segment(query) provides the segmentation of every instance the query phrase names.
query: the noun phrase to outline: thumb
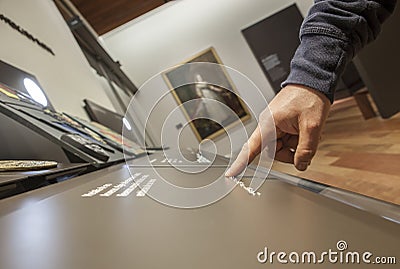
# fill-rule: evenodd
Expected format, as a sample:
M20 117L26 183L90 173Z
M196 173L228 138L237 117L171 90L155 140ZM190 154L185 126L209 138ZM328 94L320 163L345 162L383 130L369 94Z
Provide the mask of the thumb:
M294 164L297 169L301 171L305 171L310 163L316 152L318 145L320 136L322 129L322 122L306 120L307 121L299 121L299 142L295 153L294 160Z

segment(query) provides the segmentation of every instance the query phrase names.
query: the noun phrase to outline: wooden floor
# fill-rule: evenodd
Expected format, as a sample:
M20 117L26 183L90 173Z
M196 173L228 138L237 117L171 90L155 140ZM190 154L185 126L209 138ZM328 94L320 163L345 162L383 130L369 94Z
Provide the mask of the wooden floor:
M322 139L317 153L307 171L299 172L291 165L275 162L272 169L291 174L362 194L382 200L400 205L400 113L389 119L385 120L378 116L368 120L364 120L353 98L348 98L334 103L323 133Z

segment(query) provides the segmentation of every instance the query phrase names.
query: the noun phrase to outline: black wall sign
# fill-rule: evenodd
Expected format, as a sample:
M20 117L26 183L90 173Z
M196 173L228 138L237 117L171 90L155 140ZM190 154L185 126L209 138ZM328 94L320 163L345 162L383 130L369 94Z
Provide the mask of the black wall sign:
M295 4L290 6L250 26L242 31L243 34L247 42L263 71L270 83L275 93L279 92L281 88L281 83L286 79L290 72L290 62L300 42L299 37L299 30L302 24L303 18L299 10Z

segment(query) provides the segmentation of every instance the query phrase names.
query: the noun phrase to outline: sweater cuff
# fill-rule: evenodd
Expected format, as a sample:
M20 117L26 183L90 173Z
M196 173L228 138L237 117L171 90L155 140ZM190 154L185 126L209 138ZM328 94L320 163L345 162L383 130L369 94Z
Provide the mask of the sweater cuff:
M291 70L287 79L282 84L283 87L289 84L299 84L320 91L326 95L332 104L334 97L334 93L340 76L341 76L348 61L349 49L344 41L331 36L314 34L304 34L301 39L301 43L296 52L291 62Z

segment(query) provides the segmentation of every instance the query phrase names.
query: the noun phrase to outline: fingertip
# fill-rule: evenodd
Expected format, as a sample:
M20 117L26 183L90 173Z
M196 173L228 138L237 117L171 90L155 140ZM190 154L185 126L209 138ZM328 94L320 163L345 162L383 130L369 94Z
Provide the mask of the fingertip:
M246 162L240 158L237 158L231 165L227 170L225 173L226 178L227 177L231 177L236 176L242 172L246 167L247 166L247 162Z
M232 169L229 168L226 172L225 175L225 177L232 177L233 176Z
M308 162L301 162L299 163L295 166L297 170L301 171L305 171L308 167Z
M299 145L296 150L294 158L294 162L296 166L300 168L305 166L305 170L307 168L314 156L316 151L316 149L306 147L302 147L302 145Z
M241 166L238 166L238 165L234 163L231 167L229 167L227 171L225 173L225 177L231 177L236 176L243 170Z

